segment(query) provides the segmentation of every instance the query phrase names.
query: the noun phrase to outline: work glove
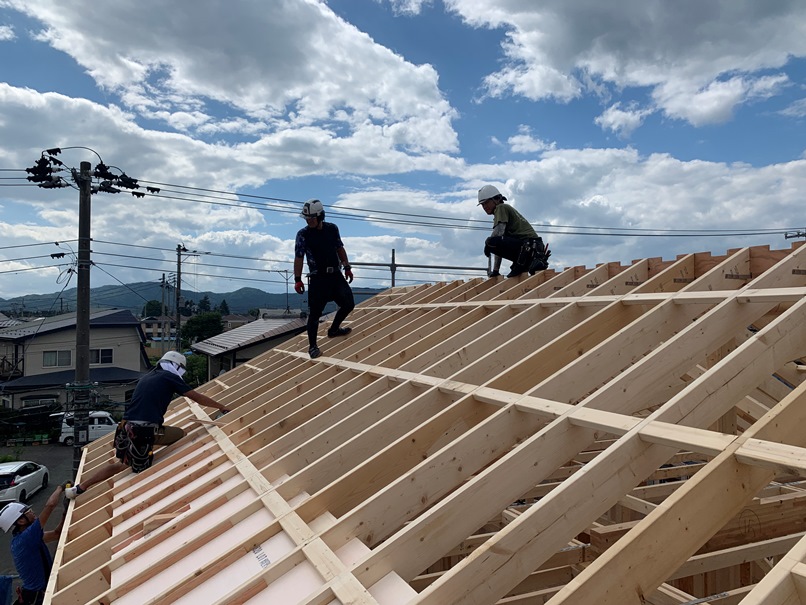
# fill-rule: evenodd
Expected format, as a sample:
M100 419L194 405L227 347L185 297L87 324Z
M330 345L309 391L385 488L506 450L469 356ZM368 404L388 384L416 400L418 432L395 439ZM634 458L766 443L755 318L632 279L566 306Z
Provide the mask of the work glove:
M294 287L295 290L297 294L303 294L305 290L305 289L304 285L302 281L296 281Z
M489 273L489 277L492 278L500 276L500 272L497 270L493 270Z
M345 276L349 284L353 281L354 277L350 267L346 267L345 270Z

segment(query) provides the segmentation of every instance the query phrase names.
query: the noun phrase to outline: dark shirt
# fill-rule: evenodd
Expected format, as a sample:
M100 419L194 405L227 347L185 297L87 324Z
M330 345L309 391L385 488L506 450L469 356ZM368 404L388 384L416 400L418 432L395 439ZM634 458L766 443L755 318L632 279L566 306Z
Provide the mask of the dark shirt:
M38 517L32 524L22 531L12 536L11 551L15 566L25 589L35 591L45 590L52 567L52 557L44 541L44 532Z
M165 413L169 404L173 400L175 395L183 395L191 389L183 379L172 373L158 367L139 380L133 394L130 402L126 407L123 419L157 423L155 424L162 425Z
M338 228L334 223L322 222L322 229L306 227L297 232L295 243L295 256L299 258L306 257L309 270L312 274L324 273L325 268L330 267L337 268L341 265L337 252L343 245Z

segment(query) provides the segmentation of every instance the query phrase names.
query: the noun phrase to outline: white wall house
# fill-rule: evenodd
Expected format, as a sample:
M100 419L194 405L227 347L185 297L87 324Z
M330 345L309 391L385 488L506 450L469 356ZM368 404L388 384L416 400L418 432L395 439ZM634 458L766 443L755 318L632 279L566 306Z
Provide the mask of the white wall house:
M0 378L0 403L5 407L17 409L45 403L67 404L68 398L66 385L74 380L76 356L76 323L75 312L26 322L22 324L0 329L0 358L5 360ZM130 311L114 309L90 313L90 382L98 384L96 391L105 401L122 403L127 400L136 382L150 367L144 348L145 338L139 322Z

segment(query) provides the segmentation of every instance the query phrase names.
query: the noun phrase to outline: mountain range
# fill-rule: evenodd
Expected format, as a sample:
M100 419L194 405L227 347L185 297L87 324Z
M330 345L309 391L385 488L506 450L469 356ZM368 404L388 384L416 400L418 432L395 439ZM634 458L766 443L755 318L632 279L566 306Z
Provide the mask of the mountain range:
M263 308L272 309L307 309L307 293L299 295L291 289L289 293L270 293L256 288L246 287L231 292L219 293L208 291L197 292L186 290L181 291L181 305L189 301L196 304L207 295L211 308L218 307L225 300L231 314L244 314L253 309ZM138 282L130 284L110 285L90 289L91 308L116 308L129 309L136 315L141 315L146 303L151 300L163 302L163 285L158 282ZM76 287L60 292L45 294L32 294L6 299L0 297L0 311L10 316L27 315L32 313L53 314L72 312L76 309ZM173 313L175 308L175 289L169 286L164 289L164 300L168 314ZM378 293L380 289L363 289L353 288L356 304Z

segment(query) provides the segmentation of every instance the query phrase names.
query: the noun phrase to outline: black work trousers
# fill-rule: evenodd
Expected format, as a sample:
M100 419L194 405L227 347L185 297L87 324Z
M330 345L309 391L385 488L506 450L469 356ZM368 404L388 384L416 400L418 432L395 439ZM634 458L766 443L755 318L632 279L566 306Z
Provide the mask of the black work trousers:
M318 326L326 304L331 301L335 302L338 308L330 329L337 329L355 306L352 290L340 271L328 274L311 275L308 289L309 314L307 325L307 330L309 346L313 347L317 345Z
M531 240L507 236L496 236L487 238L485 242L485 255L494 254L510 261L515 265L519 265L519 258L523 245ZM520 259L526 263L522 267L527 270L531 259Z

